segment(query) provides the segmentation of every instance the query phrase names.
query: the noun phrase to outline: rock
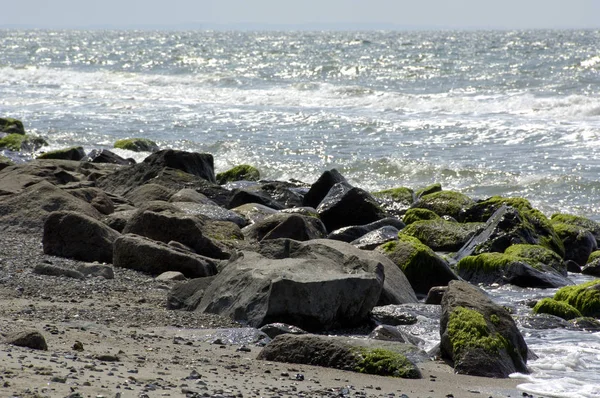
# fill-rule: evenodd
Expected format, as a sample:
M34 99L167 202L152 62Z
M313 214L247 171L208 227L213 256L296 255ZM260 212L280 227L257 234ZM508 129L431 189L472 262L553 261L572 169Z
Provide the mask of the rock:
M185 275L184 276L181 272L175 271L168 271L158 275L155 279L158 281L179 281L186 280Z
M168 202L169 200L175 192L169 188L156 184L148 183L141 186L135 188L131 191L125 194L125 198L132 202L136 206L138 207L143 204L152 201L164 201Z
M432 220L437 220L442 218L431 210L419 208L412 208L407 210L404 214L402 219L405 224L409 225L417 221Z
M217 221L228 221L237 224L240 228L245 226L248 224L248 220L237 213L231 210L226 209L216 205L217 204L203 204L187 202L175 202L171 201L172 203L178 210L187 215L195 216L199 216L203 219Z
M378 325L368 336L369 339L379 340L386 341L392 341L402 343L411 344L415 346L419 346L421 344L425 344L423 340L417 337L403 331L396 327L389 325Z
M69 211L58 211L50 214L45 221L42 240L44 253L64 257L85 261L111 262L113 257L113 243L121 234L97 220L80 213Z
M123 211L118 211L111 214L106 217L104 217L101 221L111 228L117 231L122 233L126 225L132 217L136 214L137 210L125 210Z
M551 223L554 229L564 245L565 251L564 260L571 260L583 267L586 263L591 253L597 249L597 244L595 238L590 231L580 227L568 224L560 223Z
M413 208L419 208L431 210L440 216L448 215L455 219L459 219L459 214L474 203L474 201L466 195L455 191L440 191L420 196L416 203L413 206Z
M63 186L69 183L86 181L88 175L97 170L83 168L79 162L59 160L34 160L30 162L18 164L4 169L0 175L0 190L9 193L19 193L30 186L43 181L50 183L57 186Z
M559 256L564 257L564 246L549 220L538 210L533 208L527 199L520 198L505 198L497 196L476 203L460 214L459 220L463 222L487 222L484 230L469 243L469 248L477 254L485 252L503 252L508 246L519 243L541 245L555 251ZM461 251L463 257L470 254L466 249L467 245Z
M149 139L143 138L132 138L128 139L124 139L118 140L114 143L114 148L123 149L132 151L137 152L155 152L159 151L158 145L153 141Z
M21 151L34 152L45 146L49 145L43 138L35 136L12 133L4 136L0 136L0 148L5 148L17 152Z
M402 230L402 233L419 239L421 242L435 251L455 252L459 250L477 233L482 229L483 223L462 223L446 221L440 218L432 220L415 221Z
M600 258L597 258L591 262L589 262L584 266L580 268L580 272L585 275L590 275L596 277L600 277Z
M326 234L325 226L318 218L293 214L278 213L269 216L247 227L242 230L246 239L258 241L283 238L287 238L299 241L305 241L315 239L324 238Z
M170 202L175 203L181 202L182 203L192 203L208 205L218 205L204 194L198 192L194 189L184 188L173 194L169 200Z
M600 223L585 217L573 215L556 213L552 215L550 220L553 224L556 223L562 223L571 225L579 227L591 232L597 242L597 246L600 246Z
M582 266L581 268L578 264L571 260L567 260L566 262L565 260L565 266L567 270L567 272L577 273L581 273L582 271Z
M378 251L384 254L394 262L402 271L406 276L415 292L420 295L425 296L433 286L446 286L449 281L459 279L449 267L448 263L436 254L428 247L424 245L417 239L400 233L398 241L389 242L377 248Z
M259 204L276 210L280 210L285 207L280 203L271 198L270 196L265 193L261 192L257 192L241 189L233 189L233 195L228 203L227 208L232 209L240 207L240 206L252 203L253 204Z
M266 334L269 338L273 339L277 336L284 334L288 334L299 335L308 334L303 330L295 326L282 323L273 323L262 326L260 329L260 331Z
M148 210L140 209L129 221L123 230L123 233L135 234L166 243L170 241L177 241L191 248L198 254L209 257L219 259L224 259L229 258L229 254L210 239L204 236L202 232L203 224L199 219L195 217L165 212L160 213Z
M314 184L312 184L308 192L304 196L302 205L317 208L321 202L327 195L331 188L338 183L347 183L346 179L335 169L324 172Z
M157 242L143 237L131 234L127 234L118 238L114 243L114 249L113 266L118 267L132 269L154 275L158 275L164 272L171 271L179 271L189 278L201 277L214 275L217 271L216 264L212 259L195 254L175 249L161 242Z
M372 193L373 197L377 200L385 212L396 216L400 216L404 214L410 206L414 203L415 199L414 191L412 189L404 187L389 189Z
M4 197L0 199L0 229L10 229L20 231L40 231L43 227L46 218L51 211L68 210L79 212L94 218L100 218L101 214L97 210L87 203L74 197L62 190L47 182L42 181L23 190L21 193Z
M516 256L522 258L527 259L527 263L533 266L540 265L544 265L550 267L563 276L567 276L567 271L565 263L560 256L553 251L545 247L539 245L517 244L508 247L504 253L508 255Z
M78 266L77 270L84 275L90 277L101 277L108 280L114 279L114 270L112 266L104 264L92 263L88 263L86 264L82 264Z
M352 245L360 249L365 250L372 250L381 245L388 242L397 240L399 231L397 228L390 226L385 226L373 231L372 231L357 239L351 242Z
M553 288L560 287L572 284L570 280L545 264L535 263L530 264L531 260L502 253L483 253L476 256L469 256L462 259L456 264L456 271L460 277L474 284L510 284L522 287L545 288Z
M435 286L430 289L425 300L425 304L427 304L440 305L442 300L443 296L447 290L447 286Z
M216 177L217 183L222 185L228 182L243 180L254 181L258 181L260 178L260 174L259 170L252 166L246 164L242 164L234 167L224 172L217 174Z
M590 317L583 317L579 318L576 318L569 321L569 328L577 330L592 332L596 332L600 331L600 320Z
M278 211L270 207L256 203L249 203L230 209L248 220L250 224L255 223L273 214L279 213Z
M365 225L356 225L344 227L333 231L327 236L327 239L339 240L349 243L358 239L370 232L371 232L386 226L390 226L400 230L404 228L405 224L396 218L388 217Z
M528 348L512 317L504 308L492 302L484 292L466 282L460 281L451 281L442 301L442 315L440 323L441 347L442 358L449 360L453 365L456 373L478 376L504 378L515 372L528 373L526 364L528 352Z
M423 361L424 356L415 346L396 342L388 342L376 340L362 340L343 337L282 334L265 346L256 359L261 360L311 365L333 368L363 373L412 379L417 379L422 377L418 368L408 357L412 357L414 361Z
M569 328L570 323L561 318L550 314L538 313L540 314L522 316L517 318L520 326L525 328L532 329L540 330L557 329L564 329ZM531 357L527 358L531 360Z
M419 320L401 305L386 305L384 306L378 306L373 308L370 315L372 320L377 324L382 324L394 326L403 325L413 325Z
M338 183L331 188L327 195L321 202L317 208L317 212L329 232L347 226L368 224L382 219L387 216L373 197L367 192L359 188L352 187L346 183Z
M257 188L251 189L252 191L263 193L267 195L285 208L296 208L303 207L303 196L304 188L294 183L278 181L270 181L260 184Z
M288 323L310 331L357 325L365 321L369 312L378 301L383 287L384 266L374 258L350 256L317 240L304 243L285 240L280 241L288 243L288 256L281 259L271 259L254 252L243 252L223 269L206 291L197 310L222 315L255 327L274 322Z
M417 198L434 193L442 191L442 187L440 183L435 183L415 191L415 195Z
M6 337L5 342L12 345L29 348L37 350L42 350L46 351L48 348L47 344L43 335L37 331L33 331L23 331L15 332L10 334Z
M573 286L565 286L557 291L553 298L558 301L564 302L574 307L584 316L600 318L600 279Z
M86 201L102 214L108 215L114 212L115 208L114 203L111 198L103 191L97 188L89 187L87 188L81 188L71 189L65 190L69 193L79 199Z
M210 276L206 277L196 278L175 285L169 292L167 296L167 301L166 308L172 310L179 309L189 311L194 311L198 306L203 296L205 291L215 278L214 276Z
M24 135L26 134L23 123L20 120L12 118L0 118L0 132L10 134L17 134Z
M124 165L128 166L136 163L134 159L126 159L108 150L104 149L100 150L94 149L86 156L80 160L93 163L106 163L111 164Z
M244 236L241 230L238 225L232 222L228 221L223 221L207 220L204 224L202 228L202 232L204 236L211 239L219 242L224 244L224 241L240 241L244 240Z
M545 298L538 301L536 305L534 306L533 311L534 314L542 313L557 316L565 320L569 320L583 316L576 308L572 306L565 302L555 300L551 298Z
M74 270L57 266L50 264L37 264L33 270L33 273L41 275L55 276L59 277L62 276L70 278L79 279L84 279L84 275L81 272Z
M46 152L41 154L37 156L37 159L57 159L78 161L82 160L85 156L84 148L80 146L78 147L73 147L51 151Z

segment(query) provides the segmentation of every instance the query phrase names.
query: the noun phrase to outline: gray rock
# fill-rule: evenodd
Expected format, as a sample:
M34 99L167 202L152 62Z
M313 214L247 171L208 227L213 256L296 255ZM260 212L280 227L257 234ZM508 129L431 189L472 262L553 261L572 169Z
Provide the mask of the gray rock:
M175 202L171 201L173 205L183 213L183 214L195 216L199 216L204 219L219 221L226 221L235 223L241 228L248 224L248 220L237 213L231 210L226 209L215 204L205 204L186 202Z
M57 159L78 161L82 160L85 156L84 148L80 146L78 147L74 147L52 151L46 152L39 155L37 159Z
M179 281L186 280L185 275L184 276L181 272L175 271L168 271L158 275L155 279L158 281Z
M210 199L205 195L193 189L184 188L172 195L169 201L174 203L178 202L185 203L192 203L210 205L218 205Z
M44 253L64 257L85 261L111 262L113 255L113 243L120 234L99 221L83 214L69 211L52 212L45 221L42 240Z
M48 348L47 344L43 335L37 331L20 331L9 334L6 338L5 342L12 345L29 348L37 350L47 350Z
M276 210L280 210L286 207L272 198L266 193L259 191L253 191L242 189L233 189L233 195L228 203L227 208L231 209L247 204L251 203L255 203L263 205L271 208Z
M74 270L50 264L43 264L39 263L41 264L36 264L35 268L33 269L33 273L41 275L56 276L62 276L70 278L79 279L84 279L84 275L81 272Z
M105 163L123 165L131 165L136 163L134 159L126 159L108 150L104 149L100 150L94 149L85 157L81 160L84 161L94 163Z
M302 205L317 208L321 202L327 195L330 189L337 183L347 183L346 179L335 169L324 172L314 184L312 184L308 192L304 196Z
M259 330L269 336L269 338L273 339L277 336L283 334L295 334L293 335L308 334L303 330L295 326L282 323L273 323L262 326Z
M394 227L398 230L404 229L405 225L402 221L392 217L388 217L365 225L357 225L344 227L333 231L326 237L329 239L338 240L350 243L360 238L368 233L386 226Z
M368 338L376 340L391 341L415 345L416 346L421 346L425 345L424 340L403 331L393 326L389 325L379 325L369 334Z
M202 298L207 287L211 284L215 277L213 276L196 278L175 285L169 292L167 298L167 308L172 310L179 309L189 311L195 310L198 306Z
M157 242L143 237L131 234L120 236L114 243L114 252L113 263L114 267L128 268L154 275L158 275L164 272L171 271L178 271L190 278L209 276L216 274L216 263L214 260L195 254L177 250L161 242Z
M114 212L115 207L113 202L111 198L103 191L97 188L89 187L85 188L68 189L67 192L76 197L89 203L101 213L101 214L108 215Z
M77 270L84 275L90 277L101 277L108 280L114 279L114 270L112 266L105 264L89 263L79 265Z
M242 231L247 239L258 241L268 240L282 238L287 238L299 241L304 241L326 237L325 225L317 218L295 214L278 213L267 217L243 229Z
M145 203L153 201L169 201L169 200L175 192L171 189L160 185L151 183L148 183L141 186L135 188L131 191L125 194L125 198L132 202L137 207Z
M376 306L371 312L371 319L376 323L394 326L403 325L411 325L417 323L418 319L407 309L401 305L388 305L384 306Z
M351 242L352 245L360 249L365 250L373 250L377 247L385 243L392 241L397 240L399 231L397 228L390 226L385 226L373 231L372 231L357 239Z
M274 209L267 206L256 203L249 203L230 209L248 220L250 224L257 222L273 214L279 213Z

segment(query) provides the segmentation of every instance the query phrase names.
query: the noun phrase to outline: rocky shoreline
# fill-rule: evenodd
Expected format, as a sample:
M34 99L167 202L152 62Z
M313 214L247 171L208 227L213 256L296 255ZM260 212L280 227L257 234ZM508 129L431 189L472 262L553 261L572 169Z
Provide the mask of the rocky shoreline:
M592 220L561 214L548 218L521 198L490 198L479 201L435 185L418 190L402 187L372 193L351 185L337 170L328 170L315 182L261 180L259 171L245 164L215 176L212 155L154 148L144 141L138 149L155 151L139 164L105 150L86 155L80 147L57 151L20 165L0 159L0 261L3 304L0 312L6 396L382 396L434 397L472 395L517 396L516 380L506 378L514 372L527 373L527 359L536 356L527 347L511 313L488 298L476 284L512 284L523 287L561 288L558 293L533 311L582 330L600 330L600 282L573 287L567 272L584 272L594 276L600 262L597 250L600 226ZM425 352L423 340L402 328L420 321L410 307L439 307L441 345ZM32 343L34 328L47 343L47 351Z

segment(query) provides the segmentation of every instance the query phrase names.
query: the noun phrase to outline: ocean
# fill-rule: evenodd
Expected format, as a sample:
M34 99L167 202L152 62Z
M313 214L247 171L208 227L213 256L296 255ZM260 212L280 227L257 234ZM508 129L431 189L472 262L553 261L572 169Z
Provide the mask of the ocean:
M160 147L213 153L217 172L245 162L257 167L265 179L313 181L326 169L337 168L352 184L372 191L403 186L417 189L436 182L479 199L495 195L524 197L548 216L560 211L600 220L600 30L550 31L324 32L221 32L0 30L0 115L22 119L28 132L46 137L52 150L81 144L85 149L110 148L118 138L145 137L156 141ZM532 363L533 377L522 388L548 396L587 397L600 396L600 334L578 332L532 331L527 339L542 355ZM493 291L502 297L551 295L549 291L524 292L509 288ZM147 154L115 152L141 161Z

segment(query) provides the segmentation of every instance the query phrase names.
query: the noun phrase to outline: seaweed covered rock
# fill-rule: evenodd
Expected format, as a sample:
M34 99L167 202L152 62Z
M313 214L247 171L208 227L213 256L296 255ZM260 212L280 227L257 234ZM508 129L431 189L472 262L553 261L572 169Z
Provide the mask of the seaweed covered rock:
M423 378L415 363L425 361L426 354L414 346L398 342L375 340L353 339L345 337L282 334L278 336L267 345L259 354L257 359L262 360L319 366L363 373L411 379Z
M528 373L527 363L528 348L511 315L502 307L496 304L480 289L466 282L460 281L451 281L442 300L442 315L440 323L441 347L442 358L449 360L457 373L479 376L505 378L514 372Z
M576 308L565 302L558 301L552 298L545 298L538 301L532 310L534 314L548 314L556 316L566 320L569 320L583 316Z
M565 302L577 309L582 315L596 318L600 318L600 279L599 279L577 285L571 286L566 286L558 290L554 296L554 300Z
M272 239L287 238L299 241L304 241L323 238L326 236L326 229L322 222L317 218L295 214L278 213L267 217L249 226L242 231L247 239L259 241Z
M258 181L260 178L260 171L253 166L245 164L243 164L234 167L224 172L216 174L217 183L222 185L228 182L239 181L243 180L252 181Z
M571 284L569 280L549 266L529 259L503 253L484 253L474 256L468 256L461 259L456 265L456 271L460 277L474 284L510 284L522 287L547 288L553 288L565 286Z
M41 137L29 135L18 134L12 133L14 134L8 134L0 137L0 148L4 148L8 149L12 151L35 151L49 144Z
M372 194L386 212L393 215L399 216L405 213L408 208L414 203L415 199L414 191L412 189L405 187L401 187L374 192Z
M302 205L317 208L321 202L327 195L330 189L337 183L347 183L346 179L341 175L337 169L333 169L324 172L315 183L313 183L308 191L304 196Z
M508 246L519 243L538 244L546 247L556 252L559 256L564 257L565 252L562 241L545 215L538 210L533 208L528 200L521 198L508 198L495 196L474 204L461 213L458 219L463 222L486 222L486 227L489 231L482 232L490 238L487 243L480 243L481 247L477 249L476 253L490 251L503 252Z
M0 118L0 132L8 134L17 134L24 135L26 134L23 123L20 120L12 118Z
M402 271L406 276L414 290L418 294L424 296L428 293L431 288L435 286L443 286L447 285L449 281L459 279L451 270L447 262L440 257L428 247L423 244L417 239L407 235L399 234L399 240L387 243L377 248L377 250L383 253L393 261Z
M415 190L415 195L418 199L419 198L426 195L442 191L442 187L440 183L435 183L422 188L421 188L416 191Z
M473 199L462 193L454 191L440 191L428 194L427 194L420 197L412 207L430 210L441 216L449 216L455 219L458 219L460 214L474 203Z
M586 264L591 253L597 249L597 245L596 240L590 231L575 225L553 222L552 225L557 234L562 241L565 249L564 260L571 260L581 266Z
M153 141L149 139L145 138L131 138L127 139L122 139L115 142L113 147L119 149L123 149L132 151L137 152L155 152L159 151L158 145Z
M418 208L411 208L406 211L402 219L405 224L409 225L417 221L432 220L441 219L441 217L431 210Z
M561 257L555 252L545 247L539 245L521 244L517 244L508 247L504 253L508 255L514 256L526 259L528 263L533 265L540 264L549 266L563 276L567 276L567 271L565 263Z
M351 186L346 183L338 183L331 188L326 196L317 207L317 211L321 219L329 231L332 231L347 226L368 224L386 218L386 214L373 197L365 190Z
M600 247L600 223L585 217L567 214L557 213L551 216L550 221L553 223L560 223L572 225L577 226L591 232L597 243Z
M483 227L483 223L461 223L449 221L439 218L433 220L415 221L403 229L401 233L417 238L423 243L435 251L442 251L453 252L457 251L467 243L471 237L475 235Z
M39 159L57 159L78 161L83 159L85 157L85 153L83 147L79 146L77 147L72 147L51 151L46 152L41 154L36 157Z

